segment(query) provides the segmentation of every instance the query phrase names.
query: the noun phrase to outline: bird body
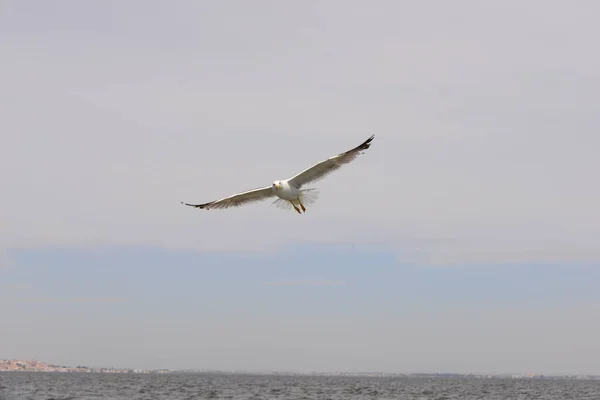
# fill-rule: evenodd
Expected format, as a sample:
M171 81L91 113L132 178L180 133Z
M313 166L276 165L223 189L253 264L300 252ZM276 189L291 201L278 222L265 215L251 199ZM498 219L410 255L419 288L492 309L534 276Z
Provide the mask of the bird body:
M340 168L344 165L352 161L365 150L369 148L374 137L374 135L360 145L350 150L332 157L313 165L289 179L274 181L271 186L259 188L240 193L218 200L201 204L195 204L181 203L185 205L207 210L234 207L253 202L262 201L268 198L277 197L273 204L283 208L289 208L290 204L300 214L306 211L305 205L313 204L318 199L318 191L313 188L302 188L308 183L315 182L322 179L330 173Z
M300 195L301 191L297 188L291 185L287 179L283 181L279 181L273 182L272 186L272 190L277 197L284 200L292 201L296 199Z

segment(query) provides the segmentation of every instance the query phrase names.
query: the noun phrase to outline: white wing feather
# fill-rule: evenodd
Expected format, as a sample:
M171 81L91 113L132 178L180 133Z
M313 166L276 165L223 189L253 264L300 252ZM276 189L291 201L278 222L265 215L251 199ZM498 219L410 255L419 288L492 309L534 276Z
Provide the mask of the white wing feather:
M299 188L309 182L315 182L322 179L330 173L340 168L345 164L349 163L358 157L365 150L369 148L374 137L374 135L360 145L348 151L329 158L316 164L294 176L287 181L289 183L297 188Z
M303 185L310 182L314 182L324 178L325 176L357 158L363 151L369 148L374 137L374 135L360 145L348 151L318 163L303 171L288 180L288 183L299 189ZM259 188L240 193L224 198L210 202L201 204L191 204L180 202L185 205L202 209L224 209L232 207L236 207L254 202L258 202L276 196L273 192L271 186ZM316 200L317 193L302 193L303 200L310 204ZM274 202L279 206L287 206L289 201L281 202L277 200Z
M218 200L202 204L195 204L182 203L182 204L202 209L224 209L232 207L237 207L248 203L262 201L268 198L275 196L270 186L267 187L255 189L240 193Z

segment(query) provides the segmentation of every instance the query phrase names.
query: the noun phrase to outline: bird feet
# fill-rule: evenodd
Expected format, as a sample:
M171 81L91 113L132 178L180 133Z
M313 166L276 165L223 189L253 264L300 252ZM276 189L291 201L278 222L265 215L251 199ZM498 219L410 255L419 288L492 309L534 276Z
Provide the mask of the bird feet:
M302 213L298 207L291 201L290 202L293 206L296 211L300 214Z
M301 202L299 198L298 199L297 198L298 202L300 205L304 213L305 211L306 213L306 209Z

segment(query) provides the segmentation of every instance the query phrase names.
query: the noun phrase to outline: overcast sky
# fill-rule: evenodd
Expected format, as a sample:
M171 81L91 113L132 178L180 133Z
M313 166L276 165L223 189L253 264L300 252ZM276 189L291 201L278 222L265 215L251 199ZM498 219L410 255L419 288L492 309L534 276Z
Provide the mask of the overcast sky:
M0 215L0 302L12 327L0 330L0 358L34 356L48 361L133 366L279 369L556 371L600 373L600 323L597 319L600 297L588 285L598 281L600 261L599 109L600 100L599 3L593 1L411 2L305 1L301 2L9 1L0 2L0 138L0 181L2 188ZM303 216L263 203L236 209L203 211L182 206L179 202L205 202L291 176L315 162L358 145L374 133L376 138L367 153L316 185L322 194ZM140 346L142 336L157 350L156 356ZM374 310L388 310L373 321Z

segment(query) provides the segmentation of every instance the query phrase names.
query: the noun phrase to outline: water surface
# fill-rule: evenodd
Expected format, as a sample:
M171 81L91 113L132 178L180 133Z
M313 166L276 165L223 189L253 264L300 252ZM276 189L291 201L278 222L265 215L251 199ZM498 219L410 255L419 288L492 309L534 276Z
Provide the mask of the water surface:
M600 400L600 381L586 380L475 379L467 378L405 378L326 377L187 374L132 374L50 373L3 372L0 376L0 400L89 400L94 399L127 400L165 399L176 400L209 399L328 399L335 400L358 399L403 399L434 400L451 399L470 400L475 399L498 400L510 399L585 400Z

